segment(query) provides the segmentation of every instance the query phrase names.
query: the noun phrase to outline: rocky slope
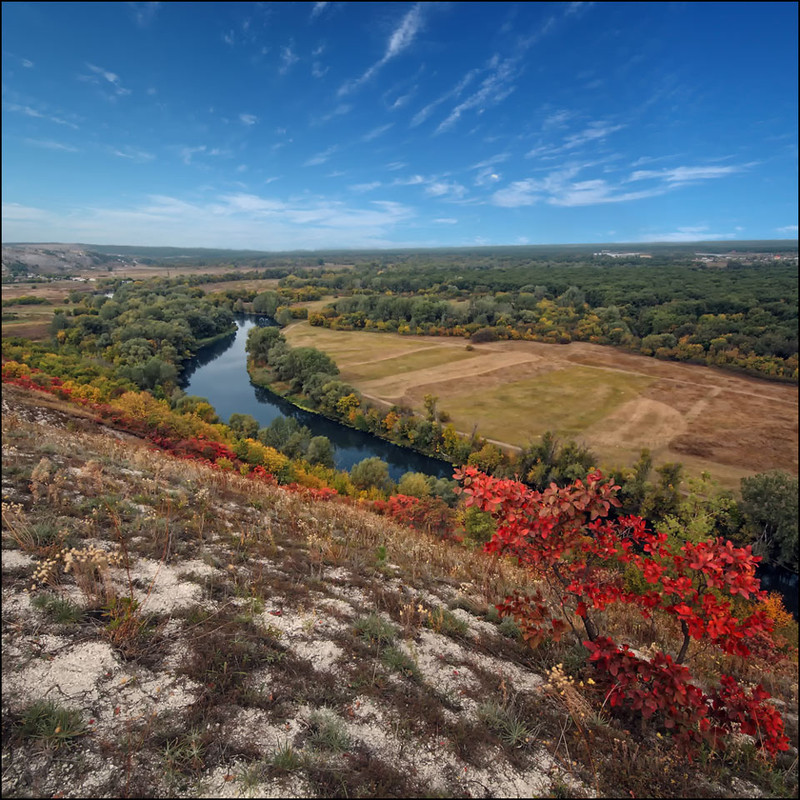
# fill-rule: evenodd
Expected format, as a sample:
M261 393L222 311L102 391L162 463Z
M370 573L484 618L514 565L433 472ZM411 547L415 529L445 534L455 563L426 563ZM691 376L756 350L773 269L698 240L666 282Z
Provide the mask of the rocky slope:
M499 620L492 605L527 579L514 566L401 527L356 506L321 501L157 452L139 440L101 426L85 411L11 387L3 392L3 779L3 796L35 797L536 796L785 796L796 788L796 763L767 767L746 755L698 768L677 755L654 734L634 732L588 704L588 672L581 645L567 642L527 651L513 625ZM575 678L566 681L551 671L558 663Z

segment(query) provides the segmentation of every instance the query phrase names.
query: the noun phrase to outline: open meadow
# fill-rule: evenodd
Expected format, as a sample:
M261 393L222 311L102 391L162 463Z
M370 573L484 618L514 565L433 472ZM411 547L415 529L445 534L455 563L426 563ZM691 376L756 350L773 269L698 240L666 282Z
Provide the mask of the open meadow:
M404 403L422 412L425 394L438 396L438 408L447 412L458 431L470 433L477 424L478 434L513 447L523 446L549 429L587 444L607 467L633 463L644 446L652 451L655 462L680 461L695 475L707 469L722 485L735 488L743 476L776 468L798 474L798 387L753 379L702 366L667 362L587 343L560 345L516 341L472 345L469 351L464 339L402 336L396 334L329 330L300 322L284 330L292 346L314 346L328 353L337 362L343 377L367 397L386 406Z

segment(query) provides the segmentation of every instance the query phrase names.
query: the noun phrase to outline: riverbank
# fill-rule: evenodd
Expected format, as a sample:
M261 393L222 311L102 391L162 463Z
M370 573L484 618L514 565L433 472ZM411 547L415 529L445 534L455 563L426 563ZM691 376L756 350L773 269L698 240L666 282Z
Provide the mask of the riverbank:
M291 393L287 384L272 379L271 373L268 367L258 367L254 364L253 359L248 357L247 362L247 371L250 381L253 385L278 397L285 402L306 413L316 415L345 428L372 436L394 446L439 462L444 465L455 467L452 461L438 457L426 451L408 446L368 429L361 428L341 418L308 404L308 399L302 395Z

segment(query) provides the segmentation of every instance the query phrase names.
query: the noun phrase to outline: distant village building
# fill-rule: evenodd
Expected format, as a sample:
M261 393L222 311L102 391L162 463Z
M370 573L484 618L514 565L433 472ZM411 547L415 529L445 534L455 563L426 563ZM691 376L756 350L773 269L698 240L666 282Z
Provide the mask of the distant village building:
M636 252L629 252L619 253L605 250L593 254L594 257L628 258L652 258L651 254Z

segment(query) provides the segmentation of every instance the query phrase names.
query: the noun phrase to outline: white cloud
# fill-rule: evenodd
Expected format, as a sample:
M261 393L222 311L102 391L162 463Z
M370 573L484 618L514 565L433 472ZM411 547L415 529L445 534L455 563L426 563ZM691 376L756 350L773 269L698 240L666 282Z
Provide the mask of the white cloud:
M359 192L368 192L380 187L383 183L380 181L375 181L371 182L352 185L349 188L354 191Z
M385 64L408 48L412 43L421 29L423 24L422 3L416 3L405 15L398 26L390 36L383 57L376 62L359 78L347 82L339 88L339 95L351 93L373 77Z
M610 134L622 129L624 125L615 125L602 121L592 121L583 131L566 137L563 149L568 150L582 145L588 142L607 138Z
M644 234L635 241L650 242L680 242L703 241L735 239L736 233L717 233L709 232L708 226L687 226L679 227L673 231L665 233L652 233Z
M240 121L245 125L250 126L254 125L258 121L258 117L252 114L241 113L239 116Z
M475 185L480 186L491 185L497 182L502 178L501 174L495 171L493 167L489 166L479 170L474 179Z
M320 16L325 9L329 4L329 2L315 2L311 10L310 19L313 20Z
M562 109L551 113L546 117L542 124L542 130L549 130L555 128L563 128L570 119L574 118L575 114L568 110Z
M624 191L602 179L593 179L578 181L573 180L579 173L592 164L568 164L561 168L550 172L544 178L515 181L508 186L495 192L490 199L493 204L503 207L515 207L531 205L541 201L551 205L568 207L623 202L664 194L670 187L660 186L635 192Z
M692 181L713 179L727 176L741 171L750 165L722 166L714 165L708 166L682 167L660 170L638 170L631 174L627 181L633 181L657 178L671 184L684 183Z
M113 93L110 97L131 95L131 91L123 87L121 81L120 77L116 74L102 67L97 66L87 62L86 66L92 71L93 75L78 75L79 79L88 82L102 86L104 85L100 79L101 78L113 86Z
M73 146L64 144L53 140L43 140L27 138L23 140L28 145L46 149L68 152L79 152L79 149Z
M525 158L538 158L547 159L580 147L591 142L602 141L611 134L625 127L622 123L615 125L603 120L591 121L582 131L565 136L560 144L551 145L551 144L540 145L532 149L525 154Z
M374 140L393 127L393 122L388 124L382 125L375 128L370 131L362 137L362 141L366 142Z
M517 59L508 59L500 60L496 55L490 62L489 66L491 70L490 74L483 79L477 91L453 109L445 120L441 122L434 132L440 134L454 125L467 110L476 109L480 115L487 107L500 103L512 93L515 87L511 85L511 81L517 76Z
M129 146L125 146L125 147L117 149L112 148L111 153L119 157L124 158L140 163L145 163L155 159L155 155L141 149Z
M480 69L476 68L467 72L461 79L455 87L427 105L415 114L410 123L410 127L416 127L426 120L431 114L433 110L443 103L454 97L458 97L463 91L480 73Z
M77 124L59 117L38 110L28 105L21 105L13 103L4 103L3 108L8 111L19 113L38 119L42 119L76 129L80 128Z
M289 43L291 44L281 47L281 67L279 68L279 72L282 76L287 73L295 63L299 62L299 57L293 52L293 43Z
M25 206L15 203L2 203L2 218L11 222L24 221L35 221L44 219L48 214L41 209ZM4 231L4 238L9 238Z
M420 175L416 174L406 178L398 178L394 180L392 185L401 185L406 186L423 184L426 183L426 179Z
M454 218L437 218L433 220L434 223L443 224L457 224L458 220Z
M229 151L218 148L209 148L205 145L193 146L195 147L183 146L178 148L178 152L181 159L187 165L194 163L193 159L195 155L202 155L211 157L224 156L228 156L232 155Z
M128 2L126 4L132 12L135 21L139 27L147 27L152 21L161 4L160 2Z
M438 180L432 182L426 187L425 192L428 196L437 197L443 197L448 196L458 198L462 197L467 192L466 187L454 181L444 181Z
M798 234L798 225L794 224L795 225L789 225L778 228L775 228L776 232L787 234Z
M354 107L352 103L339 103L332 111L317 119L312 119L311 124L314 125L322 124L331 120L339 116L343 116L351 112Z
M528 179L530 180L515 181L505 188L497 191L492 195L492 204L503 207L517 207L535 204L541 197L536 180Z
M309 159L302 164L305 167L320 165L328 161L329 159L338 149L338 145L333 145Z

